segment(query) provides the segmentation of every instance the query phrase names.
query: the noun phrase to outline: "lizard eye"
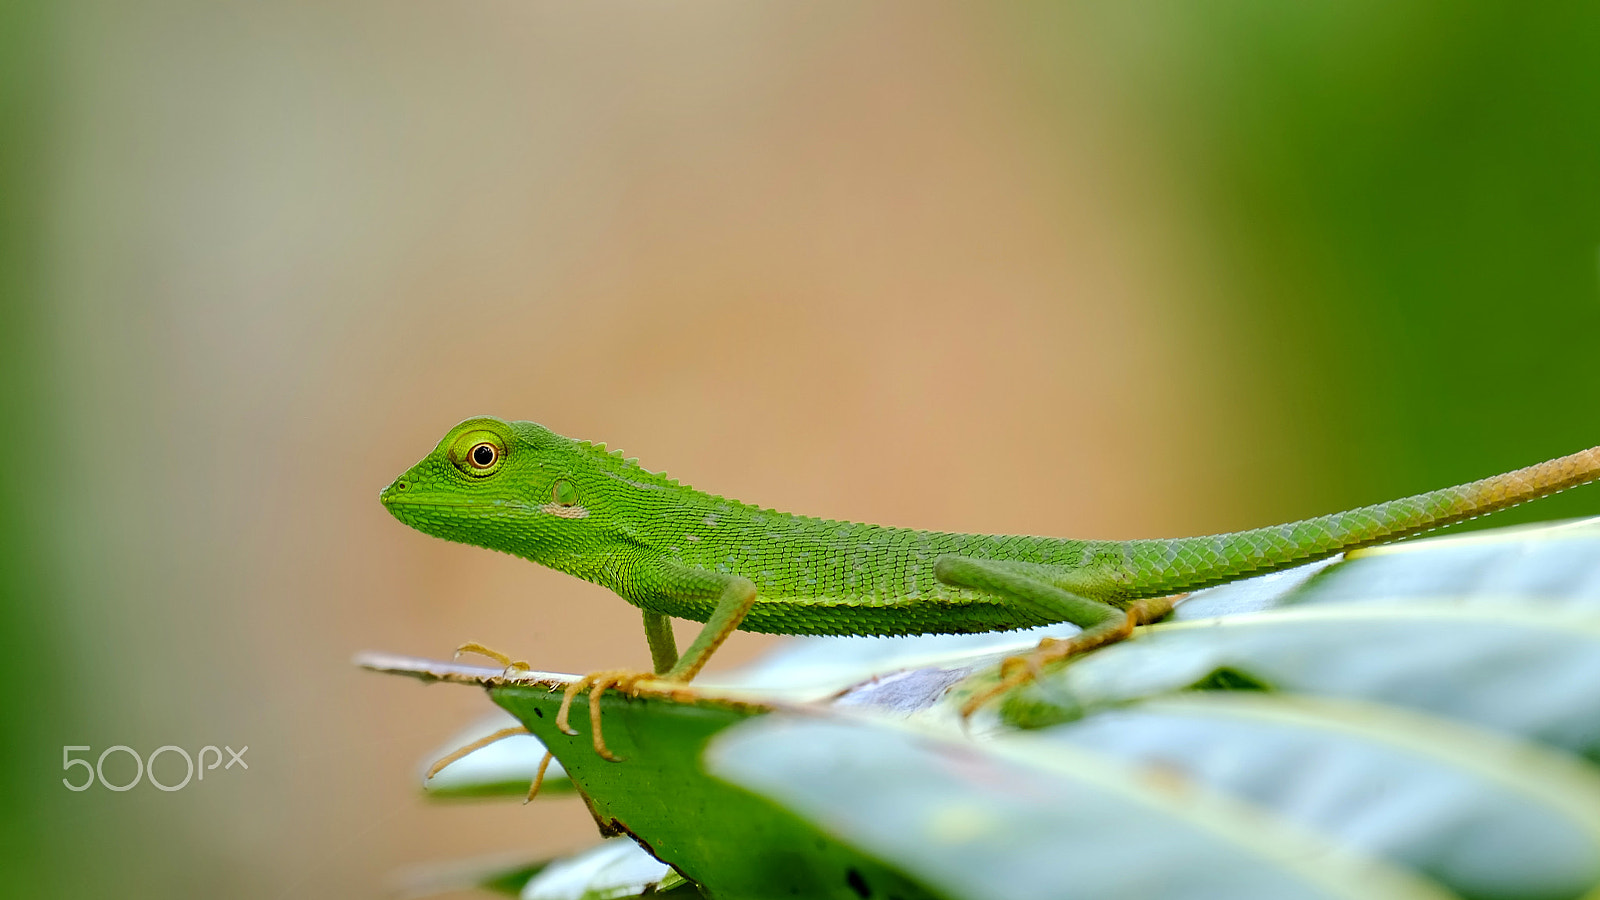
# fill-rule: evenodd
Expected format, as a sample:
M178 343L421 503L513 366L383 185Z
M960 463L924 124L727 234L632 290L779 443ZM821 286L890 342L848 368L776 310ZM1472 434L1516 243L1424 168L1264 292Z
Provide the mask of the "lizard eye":
M577 503L577 491L570 481L558 480L552 485L552 499L554 503L563 507L571 507Z
M497 448L489 442L480 442L471 448L467 457L469 464L476 469L485 470L493 467L499 456Z
M497 473L503 466L507 456L505 440L487 429L477 429L457 437L447 452L448 460L462 473L473 478L487 478Z

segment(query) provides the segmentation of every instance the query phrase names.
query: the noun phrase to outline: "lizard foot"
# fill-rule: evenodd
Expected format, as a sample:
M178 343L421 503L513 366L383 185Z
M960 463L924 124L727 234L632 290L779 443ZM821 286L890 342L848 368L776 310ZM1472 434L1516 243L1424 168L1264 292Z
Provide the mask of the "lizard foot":
M446 767L477 750L511 736L530 733L525 727L519 725L500 729L484 737L469 743L447 754L432 764L425 774L424 780L430 780ZM467 642L457 646L453 659L459 659L463 654L471 653L492 659L503 667L502 677L510 677L514 671L532 672L531 664L523 660L515 660L507 655L477 642ZM547 752L525 803L532 800L542 782L550 757Z
M1109 620L1064 640L1045 637L1031 653L1007 658L1000 663L1000 682L968 699L958 712L964 722L989 701L1022 685L1041 678L1045 667L1106 645L1119 642L1131 636L1135 627L1157 621L1171 612L1177 602L1187 594L1135 601L1129 605L1123 618Z
M424 776L425 780L430 780L447 766L477 750L506 738L530 732L523 725L503 728L459 748L439 759L430 767ZM546 750L541 759L527 795L523 802L524 805L532 801L538 794L545 778L548 767L553 759L553 754Z
M509 677L513 672L518 670L528 672L532 671L532 667L526 660L514 660L509 656L477 642L469 641L458 646L455 651L454 658L459 659L464 653L471 653L492 659L503 667L502 677Z
M547 770L554 757L550 751L546 750L539 763L535 777L524 800L523 805L530 803L535 799L539 792L545 779Z
M469 743L453 751L436 761L425 773L424 779L429 781L447 766L477 750L511 736L530 733L525 727L519 725L500 729L484 737Z
M585 690L589 690L589 710L593 744L596 754L609 761L622 761L608 750L603 738L601 727L601 699L606 689L615 688L632 696L638 696L638 684L647 681L660 680L660 675L632 670L606 670L588 674L567 686L555 723L557 728L567 734L575 736L578 732L569 726L569 715L574 699Z

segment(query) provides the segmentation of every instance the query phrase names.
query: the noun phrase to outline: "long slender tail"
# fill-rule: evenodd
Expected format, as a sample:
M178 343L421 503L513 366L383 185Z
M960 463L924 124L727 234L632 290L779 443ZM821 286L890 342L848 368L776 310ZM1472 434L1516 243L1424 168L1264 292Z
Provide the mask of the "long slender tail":
M1172 540L1133 541L1128 546L1131 567L1139 574L1140 597L1197 589L1247 576L1329 557L1342 551L1387 542L1487 514L1600 479L1600 446L1521 469L1466 484L1288 524L1213 536Z

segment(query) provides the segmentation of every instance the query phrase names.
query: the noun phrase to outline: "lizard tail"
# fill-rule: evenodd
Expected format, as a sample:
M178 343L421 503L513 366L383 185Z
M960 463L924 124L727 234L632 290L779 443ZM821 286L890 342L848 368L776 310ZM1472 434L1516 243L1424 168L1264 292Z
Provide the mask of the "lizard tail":
M1405 498L1287 524L1207 537L1131 542L1129 564L1142 574L1138 597L1198 589L1254 574L1326 558L1347 550L1395 540L1491 513L1600 479L1600 446L1511 472Z

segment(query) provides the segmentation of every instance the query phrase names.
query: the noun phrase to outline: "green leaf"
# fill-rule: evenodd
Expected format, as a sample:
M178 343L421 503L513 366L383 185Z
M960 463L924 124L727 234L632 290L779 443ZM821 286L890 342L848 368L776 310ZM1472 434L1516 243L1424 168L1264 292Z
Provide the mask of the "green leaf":
M661 697L625 698L611 691L602 698L602 721L608 746L623 761L611 763L594 755L586 703L574 704L571 723L579 735L562 734L553 724L562 698L546 684L504 684L491 687L491 696L527 726L565 763L568 773L585 797L604 833L631 835L651 852L718 897L796 896L860 900L858 885L867 884L876 895L915 900L933 895L890 867L770 801L707 776L700 761L704 746L716 732L770 708L730 698L699 696L680 703Z
M1026 736L979 745L858 722L775 716L744 725L720 737L709 752L709 765L715 774L777 800L855 845L890 862L947 896L1012 900L1065 896L1191 898L1384 898L1445 896L1426 885L1257 815L1220 794L1186 786L1176 791L1108 758Z
M1020 725L1038 725L1076 718L1090 711L1196 685L1223 668L1274 689L1387 703L1520 735L1599 760L1600 756L1600 619L1551 611L1533 615L1525 606L1386 606L1363 604L1289 609L1206 622L1186 622L1149 628L1141 637L1087 656L1019 692L1020 704L1006 712Z
M1572 898L1600 883L1600 771L1567 755L1477 729L1388 707L1283 694L1239 693L1193 693L1137 703L1037 734L1136 763L1176 778L1191 779L1251 801L1352 848L1386 857L1427 874L1466 897Z

